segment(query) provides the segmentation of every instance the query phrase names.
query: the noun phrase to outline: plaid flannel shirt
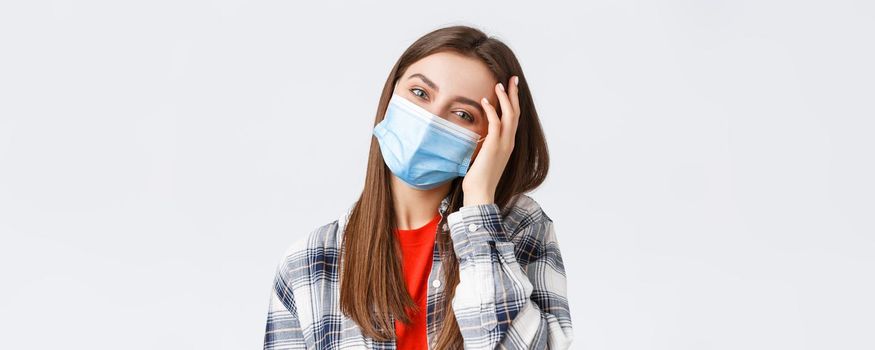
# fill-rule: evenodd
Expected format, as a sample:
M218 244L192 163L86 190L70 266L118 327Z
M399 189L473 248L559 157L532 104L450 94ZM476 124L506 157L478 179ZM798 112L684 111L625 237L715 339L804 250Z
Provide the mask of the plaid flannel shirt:
M574 336L567 297L564 265L552 222L535 200L525 194L521 194L503 213L495 203L465 206L449 215L438 234L445 234L448 226L459 263L460 279L452 303L466 349L568 349ZM363 336L357 324L340 312L339 301L340 252L344 225L351 212L351 206L344 216L316 229L290 246L277 266L270 297L263 349L396 349L395 340L381 341ZM445 285L438 248L435 244L427 300L427 336L429 348L433 348L444 313L442 306ZM445 215L449 200L448 196L442 200L439 209L441 216Z

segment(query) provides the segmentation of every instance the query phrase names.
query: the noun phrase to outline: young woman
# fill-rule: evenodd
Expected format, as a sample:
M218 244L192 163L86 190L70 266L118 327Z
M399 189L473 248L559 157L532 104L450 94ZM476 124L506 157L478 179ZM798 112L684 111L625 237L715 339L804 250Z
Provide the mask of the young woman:
M316 229L290 246L276 270L264 339L264 349L533 349L564 349L570 346L573 334L566 290L566 273L552 222L535 200L524 194L540 185L546 177L549 163L546 143L531 95L515 55L505 44L472 27L454 26L433 31L418 39L405 51L390 72L377 109L364 188L358 200L339 218Z

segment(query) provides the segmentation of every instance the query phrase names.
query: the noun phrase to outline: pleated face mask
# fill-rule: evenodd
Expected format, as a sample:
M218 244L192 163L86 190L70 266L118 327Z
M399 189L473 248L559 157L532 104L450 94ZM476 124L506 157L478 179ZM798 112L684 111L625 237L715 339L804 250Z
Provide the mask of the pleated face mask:
M401 96L393 93L391 97L383 120L374 127L373 132L378 141L384 161L392 173L414 188L425 190L434 188L459 176L464 176L468 169L477 143L481 141L480 135L476 133L434 114Z

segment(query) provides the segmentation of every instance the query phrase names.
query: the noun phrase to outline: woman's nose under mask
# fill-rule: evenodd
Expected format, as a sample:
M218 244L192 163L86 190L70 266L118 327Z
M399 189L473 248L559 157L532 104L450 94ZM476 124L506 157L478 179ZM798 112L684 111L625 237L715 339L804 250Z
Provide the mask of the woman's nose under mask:
M373 132L378 141L384 161L392 173L414 188L425 190L434 188L459 176L464 176L468 169L477 143L482 141L480 135L454 123L440 117L399 95L392 94L383 120L374 127Z

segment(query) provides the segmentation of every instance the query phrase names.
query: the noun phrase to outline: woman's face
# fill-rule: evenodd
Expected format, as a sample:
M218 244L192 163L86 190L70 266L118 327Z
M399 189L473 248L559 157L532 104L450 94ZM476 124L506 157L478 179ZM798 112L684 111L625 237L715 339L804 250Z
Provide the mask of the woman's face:
M481 98L486 97L492 106L499 106L494 90L497 83L488 67L480 60L449 51L429 55L410 65L395 85L394 92L424 108L434 114L485 137L488 129L487 117L480 102ZM479 142L474 152L474 160L483 142Z

